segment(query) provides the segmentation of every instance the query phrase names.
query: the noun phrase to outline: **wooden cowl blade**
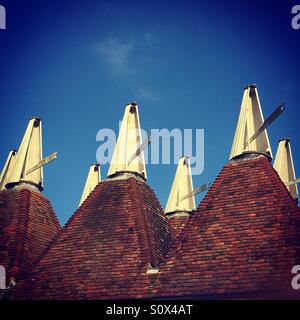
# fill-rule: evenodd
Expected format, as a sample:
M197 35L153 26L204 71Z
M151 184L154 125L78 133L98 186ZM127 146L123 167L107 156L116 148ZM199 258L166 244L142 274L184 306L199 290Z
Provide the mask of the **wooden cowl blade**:
M17 154L17 151L15 150L11 150L13 151L10 151L8 156L1 173L0 176L0 190L3 190L8 182L9 177L12 173L12 169L14 166Z
M98 164L92 164L90 167L88 175L83 192L80 200L79 207L81 206L81 205L86 199L89 195L94 189L101 180L100 169L100 165Z
M114 176L115 174L127 172L135 173L141 176L145 180L147 179L145 162L144 157L144 153L142 149L137 155L137 150L140 150L142 145L142 140L139 116L138 107L137 103L129 103L126 107L117 142L114 151L111 163L109 169L108 173L108 177Z
M283 139L279 141L279 142L277 151L274 163L274 168L278 173L279 176L286 186L293 198L296 199L298 198L298 193L297 184L291 182L296 181L296 177L294 167L291 149L290 143L290 139Z
M266 128L252 141L250 142L251 136L252 138L264 124L264 119L260 102L257 90L256 85L248 85L244 90L244 92L241 107L234 138L230 155L230 159L242 154L243 152L248 151L259 152L268 154L272 159L272 153L267 132Z
M174 212L189 212L195 209L195 201L194 194L188 197L184 197L188 194L191 194L193 191L193 185L191 172L189 158L187 157L182 157L179 161L173 183L167 203L165 210L167 214Z
M290 181L284 184L287 186L290 186L291 185L300 183L300 178L296 178L298 179Z

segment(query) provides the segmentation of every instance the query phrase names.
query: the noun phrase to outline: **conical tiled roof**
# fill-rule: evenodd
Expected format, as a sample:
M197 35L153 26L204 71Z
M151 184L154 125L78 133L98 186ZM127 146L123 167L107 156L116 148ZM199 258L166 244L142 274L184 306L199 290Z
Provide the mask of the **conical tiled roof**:
M57 234L60 228L59 223L48 199L36 188L30 185L25 184L21 184L11 189L5 189L0 192L0 264L5 267L8 281L12 278L16 280L24 278L48 248Z
M225 297L241 297L278 295L284 297L293 291L290 284L292 277L291 271L293 266L300 263L300 210L273 168L267 156L256 154L246 154L225 165L207 195L191 218L188 224L181 232L177 239L174 247L170 250L164 266L160 271L157 279L151 284L153 296L162 297L206 297L210 296Z
M294 292L291 287L293 266L300 265L300 209L271 164L271 151L264 125L260 104L255 86L248 86L245 91L229 164L225 165L199 207L194 212L194 202L183 203L186 197L206 189L205 185L193 190L190 178L175 183L171 193L169 209L164 213L153 191L146 183L146 172L143 150L150 142L150 138L142 144L137 104L133 103L127 105L112 163L106 181L93 183L82 203L62 230L48 201L40 192L42 188L42 165L54 159L50 156L41 161L41 147L40 120L36 117L30 122L17 156L17 170L10 170L11 162L6 163L2 176L2 186L10 171L13 176L0 193L0 263L6 267L8 278L18 279L16 288L5 292L6 298L39 299L79 299L178 298L247 298L292 297ZM137 129L139 137L131 135Z
M154 193L146 183L132 177L127 179L107 180L99 183L61 231L53 245L34 270L28 280L22 283L17 295L23 298L53 298L58 299L87 298L91 299L108 298L126 298L139 294L132 289L139 276L146 273L149 267L159 267L173 242L173 237L166 217Z
M60 225L49 201L40 191L43 189L43 165L48 162L42 161L42 149L41 118L33 117L29 122L18 151L11 151L1 173L0 182L0 264L5 267L9 286L19 280L26 277L51 244L60 229Z

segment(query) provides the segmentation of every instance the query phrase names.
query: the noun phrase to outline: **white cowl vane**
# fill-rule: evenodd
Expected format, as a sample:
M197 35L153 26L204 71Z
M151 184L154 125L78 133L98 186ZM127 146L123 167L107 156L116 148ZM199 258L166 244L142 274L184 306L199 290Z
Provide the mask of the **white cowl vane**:
M40 118L32 118L29 122L24 136L20 146L14 158L11 159L11 165L9 165L9 174L7 174L5 184L7 185L5 186L17 184L21 182L25 182L30 183L36 185L39 189L43 188L43 166L29 173L28 171L38 164L42 159L42 124Z
M286 184L287 188L294 199L298 199L298 193L297 184L293 183L296 179L291 149L290 143L290 139L283 139L279 141L278 147L276 155L274 162L274 168L278 173L278 174L282 181Z
M112 176L119 173L135 173L141 176L145 180L147 179L145 162L144 158L144 154L142 150L137 156L134 156L141 146L142 144L142 140L139 117L138 106L136 103L129 103L126 107L119 134L112 158L108 173L108 177Z
M84 202L90 193L91 193L101 180L100 169L100 165L98 164L92 164L90 167L87 179L85 185L80 201L79 206Z
M12 169L14 166L17 154L17 151L15 150L11 150L13 151L10 151L8 156L1 173L0 176L0 190L1 190L5 189L5 185L7 184L9 180L8 180L12 173Z
M193 183L192 178L189 158L185 156L179 160L176 172L172 186L167 203L165 210L165 213L182 212L189 212L195 209L195 199L193 194L189 197L185 197L193 192Z
M231 150L230 156L230 160L246 151L260 152L268 154L272 159L272 153L267 132L267 130L265 130L254 140L250 143L248 143L249 140L264 123L264 119L261 107L257 90L256 85L248 85L244 90L244 92L241 107L234 138Z

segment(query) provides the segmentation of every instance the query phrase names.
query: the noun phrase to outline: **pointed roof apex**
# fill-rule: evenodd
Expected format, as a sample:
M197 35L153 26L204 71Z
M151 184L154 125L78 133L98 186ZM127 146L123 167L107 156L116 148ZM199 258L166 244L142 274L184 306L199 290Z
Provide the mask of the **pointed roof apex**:
M29 118L29 120L36 120L38 122L42 121L40 120L42 119L38 116L31 116L33 117Z
M290 143L291 140L289 138L285 138L280 140L279 141L278 147L274 163L274 168L278 173L278 174L281 179L285 184L291 195L294 199L298 199L298 191L297 184L289 184L289 182L292 182L296 180L296 178L293 161Z
M193 192L193 184L191 172L190 163L189 157L183 156L179 160L176 172L172 186L167 203L165 211L168 214L178 212L189 212L196 208L194 194L190 197L184 197L189 194Z
M12 169L14 165L17 153L17 151L15 150L11 150L4 165L4 166L0 175L0 190L3 190L8 182L8 179L12 172Z
M280 141L285 141L290 143L291 142L291 138L282 138L278 140L278 143L282 142Z
M254 82L253 84L249 84L244 87L244 90L247 90L248 88L252 89L256 89L257 87L257 86Z
M133 106L137 106L137 103L134 101L127 103L126 106L130 105Z
M140 124L138 106L136 102L131 102L126 105L124 115L120 129L119 135L117 141L108 173L108 178L125 178L131 175L142 178L143 180L147 179L145 162L144 157Z
M251 141L251 138L255 136L258 131L264 124L264 119L256 85L252 84L245 87L239 116L237 124L234 138L230 155L230 160L235 157L239 156L245 152L256 152L260 153L265 154L272 158L272 153L267 132L267 130L265 129Z
M25 182L30 183L36 186L41 190L43 189L43 168L41 167L31 172L27 172L31 169L36 165L42 160L42 123L40 117L34 117L29 120L27 128L20 146L17 153L12 170L10 174L7 178L7 182L6 187L10 187L15 185L21 182Z
M101 180L100 167L100 165L98 164L91 164L83 192L80 200L79 207L81 206L81 205L86 199L90 193L91 193Z

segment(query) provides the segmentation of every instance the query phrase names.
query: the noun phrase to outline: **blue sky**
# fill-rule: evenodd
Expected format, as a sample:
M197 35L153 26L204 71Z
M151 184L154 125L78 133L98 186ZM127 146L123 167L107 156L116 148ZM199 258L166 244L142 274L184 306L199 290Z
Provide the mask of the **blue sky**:
M125 104L133 100L138 102L142 127L149 132L153 128L182 128L205 128L205 166L203 174L194 177L194 187L214 180L222 167L227 162L239 112L244 86L250 83L257 83L264 116L268 115L282 102L286 103L287 110L268 130L274 156L276 152L278 138L291 137L296 174L300 175L300 137L299 133L300 83L300 32L291 28L291 10L296 1L251 1L244 5L237 1L137 1L34 1L0 0L7 10L7 30L0 30L0 98L1 114L0 165L2 166L9 150L18 147L30 117L38 115L43 119L43 154L47 155L55 151L59 151L59 158L44 168L44 193L50 200L61 223L65 223L77 207L90 164L96 161L96 150L100 143L95 140L98 129L107 128L118 129L118 122L122 118ZM155 191L164 208L177 165L147 165L148 181ZM102 166L102 178L106 177L108 166ZM197 196L197 205L202 196Z

